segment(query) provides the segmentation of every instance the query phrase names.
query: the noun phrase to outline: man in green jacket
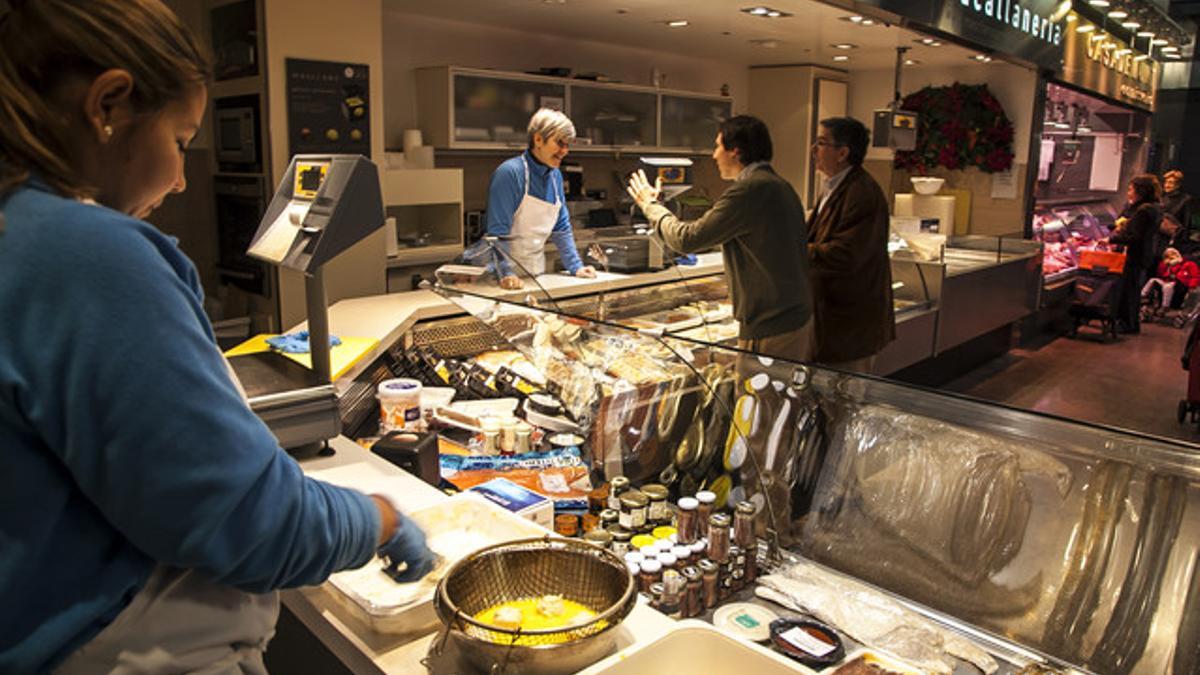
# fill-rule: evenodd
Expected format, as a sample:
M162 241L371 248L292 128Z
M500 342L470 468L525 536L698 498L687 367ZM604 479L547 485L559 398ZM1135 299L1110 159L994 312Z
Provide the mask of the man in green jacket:
M739 347L756 353L796 361L806 361L811 357L812 333L812 302L809 279L806 224L803 206L793 187L771 169L772 145L767 126L755 117L740 115L721 122L712 155L722 178L734 182L705 214L695 221L681 221L656 200L659 186L652 186L640 170L633 175L627 189L665 245L680 253L694 253L720 244L731 290L734 317L739 321Z

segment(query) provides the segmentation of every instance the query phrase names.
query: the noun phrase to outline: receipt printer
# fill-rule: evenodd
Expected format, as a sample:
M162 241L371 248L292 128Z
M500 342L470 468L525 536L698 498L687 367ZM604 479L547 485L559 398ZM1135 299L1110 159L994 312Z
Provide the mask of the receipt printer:
M385 216L377 167L362 155L295 155L271 201L247 252L250 256L293 270L310 273L382 226Z

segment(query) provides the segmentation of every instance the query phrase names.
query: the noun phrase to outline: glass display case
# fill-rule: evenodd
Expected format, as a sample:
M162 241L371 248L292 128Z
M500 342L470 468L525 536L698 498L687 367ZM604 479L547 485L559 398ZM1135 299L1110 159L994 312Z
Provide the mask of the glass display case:
M597 146L639 146L652 147L656 145L658 105L657 97L654 93L626 91L604 88L582 86L575 84L570 89L569 111L576 128L578 144Z
M1086 203L1040 204L1035 206L1032 231L1034 240L1044 243L1043 276L1048 285L1072 277L1078 268L1080 251L1097 247L1098 242L1108 238L1118 216L1116 209L1107 201L1095 201Z
M665 147L703 151L712 149L720 122L732 116L732 102L727 99L700 98L664 94L661 99L662 113L661 145Z
M467 314L413 330L415 337L393 347L379 365L387 374L436 378L465 398L516 398L515 414L529 424L572 437L582 468L563 486L578 492L619 476L665 486L672 499L708 489L717 495L717 508L752 503L766 561L800 556L818 567L866 582L968 640L973 649L941 653L952 664L998 662L1002 674L1026 665L1105 672L1192 673L1200 664L1200 572L1194 563L1200 542L1200 468L1192 446L828 369L766 358L674 331L686 317L667 317L653 326L629 319L663 312L662 294L693 296L698 315L720 302L721 285L714 280L672 286L659 293L557 300L527 277L525 294L501 297L448 271L434 289ZM799 592L795 573L778 569L762 583L780 597ZM918 662L949 647L901 640L894 647Z

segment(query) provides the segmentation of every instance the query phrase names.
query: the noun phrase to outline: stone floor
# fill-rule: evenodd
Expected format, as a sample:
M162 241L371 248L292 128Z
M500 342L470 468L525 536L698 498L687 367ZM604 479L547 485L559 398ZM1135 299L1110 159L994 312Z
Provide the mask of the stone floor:
M1180 360L1187 335L1187 330L1156 324L1144 324L1140 334L1123 336L1116 342L1101 343L1095 332L1083 327L1078 338L1059 337L1044 344L1015 349L944 385L944 389L1020 407L1196 443L1200 443L1200 430L1195 423L1177 424L1176 412L1179 401L1186 396L1188 374L1181 366Z

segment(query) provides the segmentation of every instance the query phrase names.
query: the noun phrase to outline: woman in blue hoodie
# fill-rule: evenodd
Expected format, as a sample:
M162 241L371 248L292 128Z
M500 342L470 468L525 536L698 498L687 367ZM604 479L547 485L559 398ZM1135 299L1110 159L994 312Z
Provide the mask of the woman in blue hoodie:
M263 672L262 652L275 627L279 588L321 583L332 572L364 564L379 550L415 577L427 572L432 559L420 531L383 500L306 478L244 401L215 342L195 268L171 239L142 221L168 194L184 190L183 155L203 121L209 65L197 40L159 0L8 0L0 9L0 447L0 672Z

